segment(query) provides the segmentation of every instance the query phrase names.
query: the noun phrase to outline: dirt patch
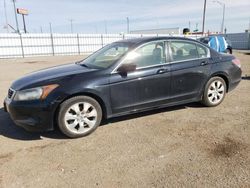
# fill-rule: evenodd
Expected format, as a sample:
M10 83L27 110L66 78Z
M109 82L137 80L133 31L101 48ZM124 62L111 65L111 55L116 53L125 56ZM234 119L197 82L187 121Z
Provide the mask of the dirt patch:
M26 149L20 149L15 152L15 154L21 153L21 152L25 151L25 150L29 152L40 151L50 147L54 147L67 143L64 141L57 143L50 143L43 145L30 147ZM3 164L8 162L12 159L13 159L15 155L12 153L8 153L6 154L0 155L0 165L4 165Z
M1 155L0 156L0 165L2 165L7 162L11 160L13 157L13 153L9 153Z
M0 187L2 187L3 178L1 174L0 177Z
M225 137L222 142L216 142L214 143L212 148L210 152L214 157L220 157L229 158L234 156L235 155L239 154L242 150L246 149L247 146L241 142L228 137Z

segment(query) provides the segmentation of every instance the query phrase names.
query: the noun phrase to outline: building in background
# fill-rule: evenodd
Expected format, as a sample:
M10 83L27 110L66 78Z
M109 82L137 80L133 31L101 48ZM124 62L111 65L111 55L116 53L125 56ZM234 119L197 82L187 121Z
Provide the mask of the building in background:
M167 28L153 29L137 30L130 31L130 34L161 34L174 35L178 35L182 34L181 29L178 27L174 28Z

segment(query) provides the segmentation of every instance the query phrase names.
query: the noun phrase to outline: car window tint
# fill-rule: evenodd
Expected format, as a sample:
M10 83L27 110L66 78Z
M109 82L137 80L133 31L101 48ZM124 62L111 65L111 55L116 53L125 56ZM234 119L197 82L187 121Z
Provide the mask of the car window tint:
M165 52L164 42L154 42L145 45L141 47L134 52L133 52L127 56L131 56L130 55L135 58L132 58L130 57L126 59L125 63L135 63L138 69L139 68L165 63L166 59L165 58Z
M180 61L192 59L199 58L199 55L195 44L187 42L178 41L174 41L170 43L170 47L172 52L172 57L173 61Z
M206 58L208 55L207 48L203 47L204 46L197 45L197 47L198 53L200 58Z

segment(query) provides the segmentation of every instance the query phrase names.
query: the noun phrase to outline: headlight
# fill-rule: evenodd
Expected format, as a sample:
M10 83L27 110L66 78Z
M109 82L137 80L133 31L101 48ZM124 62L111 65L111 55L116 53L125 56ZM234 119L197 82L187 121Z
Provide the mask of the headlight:
M34 88L18 91L16 93L14 99L16 101L21 101L38 100L44 100L53 90L59 86L60 85L54 84L53 85L49 85L40 87Z

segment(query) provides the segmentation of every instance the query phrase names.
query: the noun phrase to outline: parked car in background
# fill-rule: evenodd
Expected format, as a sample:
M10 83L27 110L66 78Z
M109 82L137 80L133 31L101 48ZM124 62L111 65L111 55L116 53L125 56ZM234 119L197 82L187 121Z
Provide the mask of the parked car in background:
M125 115L147 110L188 103L193 102L202 102L205 106L214 107L220 104L223 100L227 92L231 91L238 85L241 80L241 73L240 62L234 56L221 54L202 43L191 39L175 37L156 37L152 38L141 38L119 41L106 46L82 61L70 64L55 67L35 72L25 76L14 82L11 86L4 102L4 107L16 124L28 130L53 130L57 124L61 131L66 135L73 138L84 136L93 132L100 124L103 119Z
M231 41L230 41L224 37L222 36L209 36L207 37L203 37L198 39L198 41L202 42L202 43L206 44L210 47L217 51L217 52L224 53L232 54L233 51Z

